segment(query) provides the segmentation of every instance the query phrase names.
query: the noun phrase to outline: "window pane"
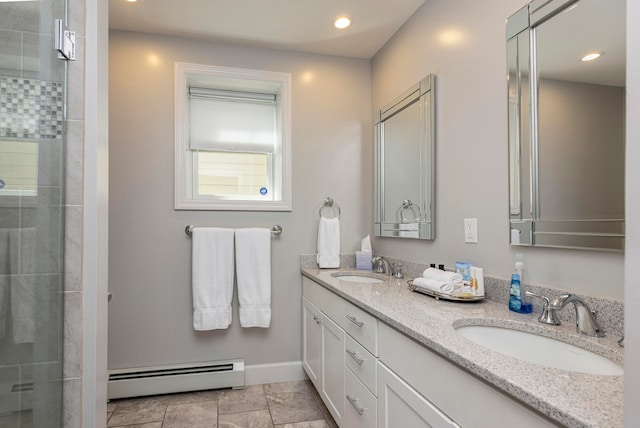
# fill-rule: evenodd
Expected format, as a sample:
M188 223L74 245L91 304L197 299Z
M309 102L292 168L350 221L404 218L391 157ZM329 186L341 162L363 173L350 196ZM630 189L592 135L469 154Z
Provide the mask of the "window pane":
M258 198L264 200L272 200L272 192L269 185L269 163L270 155L266 153L241 153L198 151L197 156L198 160L197 181L197 190L198 196L214 196L227 197L242 196L246 198Z
M38 142L19 140L0 140L0 194L8 195L35 195L37 190L38 172Z

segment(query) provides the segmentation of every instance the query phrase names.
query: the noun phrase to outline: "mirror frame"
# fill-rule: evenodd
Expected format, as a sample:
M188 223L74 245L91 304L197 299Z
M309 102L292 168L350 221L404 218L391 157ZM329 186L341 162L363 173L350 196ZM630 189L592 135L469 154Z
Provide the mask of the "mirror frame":
M511 245L583 249L613 251L624 251L625 231L625 218L572 219L557 221L540 221L539 195L538 134L538 113L537 109L538 77L536 67L536 27L580 0L534 0L507 19L506 29L507 51L509 168L509 195L510 241ZM515 72L510 69L515 65ZM515 50L516 58L512 56Z
M374 155L375 159L374 222L374 236L431 240L435 239L435 225L434 221L435 201L435 85L435 74L430 74L404 92L375 113L374 123L375 151ZM420 174L419 191L420 197L419 201L404 200L400 209L400 213L407 209L413 210L417 205L419 213L418 223L407 223L391 219L385 211L385 198L390 195L385 195L385 177L391 172L385 171L384 160L384 154L389 142L385 141L384 135L385 121L417 102L419 103L419 134L420 156L419 162ZM398 170L395 174L403 172Z

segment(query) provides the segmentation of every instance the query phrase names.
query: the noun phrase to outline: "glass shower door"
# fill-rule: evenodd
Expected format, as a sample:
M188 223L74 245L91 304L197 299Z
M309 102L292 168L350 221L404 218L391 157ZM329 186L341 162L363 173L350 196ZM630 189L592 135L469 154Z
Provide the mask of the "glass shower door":
M63 327L64 162L65 144L64 120L65 84L65 63L57 58L53 40L55 18L65 18L65 0L28 0L14 1L0 0L0 427L62 427Z

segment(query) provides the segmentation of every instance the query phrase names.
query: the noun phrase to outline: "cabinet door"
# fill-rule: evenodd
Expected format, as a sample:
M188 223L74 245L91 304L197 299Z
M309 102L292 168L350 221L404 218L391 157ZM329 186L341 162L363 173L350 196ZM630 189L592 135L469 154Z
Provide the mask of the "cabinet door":
M305 298L303 298L303 368L316 388L320 391L321 371L321 348L322 332L320 311L310 302Z
M321 313L322 319L322 341L321 374L322 378L321 385L320 394L330 412L339 426L343 426L344 394L344 341L344 331L330 319Z
M400 378L383 364L378 362L378 428L396 428L400 427L425 428L450 428L459 426Z

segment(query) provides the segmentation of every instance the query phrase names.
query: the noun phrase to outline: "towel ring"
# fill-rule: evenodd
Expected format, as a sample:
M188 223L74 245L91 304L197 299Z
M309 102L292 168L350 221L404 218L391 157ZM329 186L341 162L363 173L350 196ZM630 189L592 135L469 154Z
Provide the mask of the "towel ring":
M319 212L320 217L323 217L323 210L326 208L331 209L332 211L335 215L334 217L340 218L341 211L339 205L333 201L333 199L329 197L326 197L323 202L323 205L320 207Z
M402 202L402 206L399 211L402 224L403 223L413 223L420 220L420 208L410 200L407 199ZM410 211L414 215L413 219L405 217L405 211Z

